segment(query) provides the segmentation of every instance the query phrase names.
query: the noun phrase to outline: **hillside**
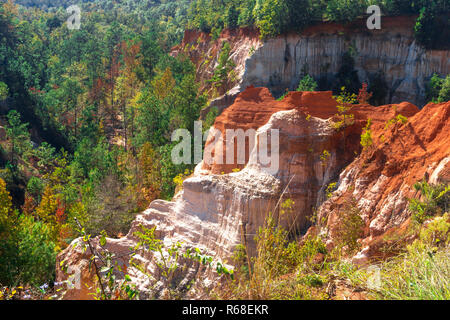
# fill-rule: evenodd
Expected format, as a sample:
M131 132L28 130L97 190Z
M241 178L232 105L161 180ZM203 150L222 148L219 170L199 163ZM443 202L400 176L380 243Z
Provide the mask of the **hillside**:
M244 244L246 254L256 256L257 246L252 235L258 234L258 229L264 226L269 212L278 217L280 225L293 234L302 234L309 228L305 240L310 235L319 236L329 254L338 246L335 231L341 225L338 221L339 211L350 203L359 211L364 223L364 233L358 236L361 251L352 253L354 262L366 264L372 259L377 259L380 247L389 245L387 234L407 229L404 225L412 225L408 208L408 197L414 195L413 184L425 177L434 183L448 183L449 144L448 140L450 103L430 104L420 111L414 105L407 103L377 107L356 104L351 110L356 122L346 129L346 141L344 146L341 134L333 129L333 116L336 105L329 92L294 92L278 103L265 88L247 88L216 121L214 126L224 133L226 128L244 128L248 122L235 122L247 118L246 114L255 114L258 121L252 122L258 130L255 138L272 129L280 129L280 168L275 174L267 173L266 166L255 160L257 143L251 153L248 162L240 172L232 172L230 168L239 167L238 163L225 166L199 164L195 174L183 182L183 188L171 202L156 200L135 220L129 234L120 240L107 239L106 249L121 257L140 240L134 235L143 226L156 229L157 237L167 244L181 242L183 248L199 248L204 254L211 255L215 261L231 261L236 246ZM195 286L183 294L193 298L212 298L205 292L214 291L217 275L211 270L189 261L181 260L188 270L177 274L176 291L184 284L194 280ZM119 258L120 264L127 265L127 271L135 283L139 283L138 291L147 297L154 295L167 298L167 289L162 278L152 280L129 265L127 259ZM81 268L83 282L94 283L95 275L87 270L86 254L81 253L82 244L78 242L64 251L58 259L65 268ZM359 141L362 129L371 117L373 144L360 153ZM158 267L152 265L152 252L135 258L157 274ZM68 290L66 299L88 299L88 290ZM387 129L385 124L400 115L407 119L406 124L394 123ZM293 201L284 215L278 201ZM214 148L215 152L226 146L219 139ZM336 190L330 196L328 186L335 182ZM58 271L58 281L66 279L64 272ZM330 155L325 161L322 156L325 149ZM156 283L157 292L149 290ZM316 214L316 220L310 220Z
M209 299L226 300L449 299L450 198L449 169L450 33L448 0L381 0L376 7L368 0L169 0L15 1L0 2L0 300L49 300L54 299L149 300ZM65 9L74 3L80 6L80 24L72 23L75 17Z

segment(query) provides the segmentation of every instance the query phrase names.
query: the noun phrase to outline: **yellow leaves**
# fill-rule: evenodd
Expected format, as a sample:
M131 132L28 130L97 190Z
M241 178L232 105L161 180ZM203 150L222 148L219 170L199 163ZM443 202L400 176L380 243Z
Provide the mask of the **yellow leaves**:
M6 231L10 230L10 227L13 223L13 216L11 215L12 209L12 199L7 189L6 188L6 182L2 179L0 177L0 238L1 236L2 231Z
M46 186L44 190L44 195L43 193L42 199L35 211L36 216L41 220L45 222L56 222L55 215L56 211L58 207L58 201L57 197L53 192L50 186Z
M189 177L192 173L194 171L187 169L184 171L184 175L183 173L178 174L173 180L176 185L180 187L182 186L184 180Z
M151 83L153 90L154 95L160 100L163 100L171 94L176 84L175 79L174 79L170 68L168 67L167 67L163 74L159 76L156 77Z

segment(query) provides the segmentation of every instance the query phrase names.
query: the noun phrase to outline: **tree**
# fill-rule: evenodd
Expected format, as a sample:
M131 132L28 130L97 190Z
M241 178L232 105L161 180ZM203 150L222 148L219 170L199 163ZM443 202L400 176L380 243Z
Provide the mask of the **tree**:
M420 14L417 20L414 29L415 33L415 37L419 43L428 49L432 49L435 44L434 44L436 36L440 28L436 24L435 14L433 8L429 6L424 7L420 10Z
M447 75L447 76L443 82L442 83L441 89L439 93L438 102L445 102L450 100L450 75Z
M226 17L226 26L231 29L238 27L238 21L239 13L236 9L235 5L233 3L228 7Z
M0 102L4 100L8 97L9 91L8 87L4 82L0 81Z
M297 91L316 91L316 90L318 86L315 80L311 76L307 74L300 80L299 85L297 89Z
M285 31L285 27L289 18L289 9L287 5L286 1L280 0L257 0L253 13L255 20L255 25L259 28L260 32L262 38L266 38L275 36Z
M365 5L365 1L357 0L331 0L327 2L326 12L325 14L328 19L335 22L340 22L342 23L354 21L356 18L364 13L366 8Z
M9 140L10 144L10 148L11 162L13 166L17 165L18 157L27 151L31 150L30 135L27 128L28 124L21 122L19 113L15 110L11 110L7 115L8 121L6 128L6 134Z
M19 216L18 212L12 209L12 201L11 197L6 189L6 184L4 180L0 178L0 283L9 286L15 286L19 284L32 284L39 285L49 281L53 277L56 254L54 250L54 246L49 237L50 233L48 228L42 223L36 223L32 217L23 215Z

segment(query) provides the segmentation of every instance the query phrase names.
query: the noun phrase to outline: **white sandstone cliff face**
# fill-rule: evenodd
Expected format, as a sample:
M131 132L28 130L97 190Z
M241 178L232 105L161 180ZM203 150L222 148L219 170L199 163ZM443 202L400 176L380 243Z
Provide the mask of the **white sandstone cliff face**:
M307 36L292 35L282 36L266 41L246 62L246 71L242 79L241 89L249 85L270 87L272 91L280 94L287 88L294 90L298 85L302 74L306 72L317 79L324 76L330 79L337 73L341 64L341 56L352 46L356 52L355 65L360 81L370 83L370 77L381 71L390 91L384 103L398 103L404 101L409 101L419 106L424 105L425 86L431 76L435 73L446 75L450 72L450 51L427 51L418 45L410 33L400 33L396 35L388 31L379 33L358 34L349 36L350 40L346 39L347 36L339 33Z
M218 261L228 262L237 244L247 243L250 255L255 251L254 237L270 211L277 215L280 196L285 191L283 199L291 198L295 203L293 213L282 216L282 223L286 226L295 225L298 230L305 229L308 224L307 218L312 213L313 207L317 208L324 199L324 190L331 179L337 176L342 168L336 165L336 149L339 143L335 132L330 125L330 121L312 117L307 120L304 112L294 110L275 113L267 124L257 131L256 142L264 132L274 129L280 130L280 163L279 170L273 174L268 173L260 163L255 160L255 148L246 168L239 172L223 175L209 175L195 176L184 181L183 188L172 202L157 200L153 202L147 210L137 216L128 235L118 240L108 239L106 247L120 257L120 263L127 265L129 249L135 245L136 241L134 234L142 226L149 228L156 226L157 236L167 244L182 242L184 246L198 248ZM180 275L182 284L186 284L195 278L197 283L187 297L204 297L204 288L211 288L218 276L215 272L191 263L187 263L188 268ZM64 260L67 267L80 268L83 280L91 284L94 274L88 272L86 260L89 256L81 254L80 247L71 245L58 257L58 261ZM154 293L164 295L161 281L157 283L130 266L127 270L144 298L154 288ZM148 271L158 279L159 272L150 253L145 256L136 255L135 260L143 263ZM80 290L73 289L67 292L65 298L72 299L88 298L84 289ZM324 166L320 156L325 147L331 154L328 165ZM58 268L57 277L59 282L66 279L66 275Z
M420 107L424 105L426 85L433 74L446 75L450 73L450 50L426 50L415 42L413 31L415 20L410 17L382 17L382 30L367 30L363 21L355 25L344 26L330 23L307 28L302 34L288 34L264 41L259 40L256 35L237 36L227 34L217 41L227 41L231 43L232 48L230 57L236 65L235 70L237 81L233 82L224 95L212 101L211 106L201 113L204 117L213 105L221 111L232 104L237 95L251 85L258 87L268 87L275 95L281 95L286 89L295 90L302 76L307 73L315 78L330 83L340 68L342 55L350 50L354 53L355 65L360 81L370 83L374 75L381 74L388 88L384 104L408 101ZM209 79L216 64L211 63L207 69L203 64L199 69L199 79ZM203 44L208 56L213 56L211 48ZM213 62L219 57L217 52Z

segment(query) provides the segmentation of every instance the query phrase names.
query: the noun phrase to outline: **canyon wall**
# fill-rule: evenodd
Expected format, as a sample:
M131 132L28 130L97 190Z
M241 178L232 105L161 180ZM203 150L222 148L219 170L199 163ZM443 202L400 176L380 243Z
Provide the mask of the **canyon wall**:
M183 44L172 51L174 55L184 50L198 66L198 79L203 81L204 87L209 88L207 80L211 78L220 50L220 44L227 40L231 46L231 58L236 65L235 78L229 84L222 96L212 101L212 106L216 106L220 111L231 104L238 93L251 85L268 87L274 95L281 95L286 89L295 90L302 76L307 73L320 82L331 83L341 65L342 54L350 50L354 53L355 67L361 82L371 83L373 77L378 74L383 78L388 88L384 103L399 103L403 101L409 101L421 107L425 104L425 93L426 85L433 74L446 75L450 73L450 50L426 50L415 42L413 31L415 22L415 17L382 17L381 30L368 30L363 20L345 26L332 23L323 23L306 29L300 34L286 34L264 41L260 40L258 34L247 29L230 31L226 29L216 41L199 32L187 32ZM209 57L201 60L201 56Z
M217 261L228 263L237 244L246 244L250 256L255 253L254 237L271 211L281 224L295 234L311 233L320 229L330 248L334 245L336 219L343 205L353 196L366 224L365 233L361 241L364 249L353 258L355 262L364 263L376 255L385 235L392 231L403 227L410 217L407 198L415 195L411 186L425 176L431 181L450 182L450 120L450 103L430 104L421 110L409 103L376 107L368 105L355 105L350 112L354 115L354 123L343 132L334 130L336 106L330 92L291 92L281 101L276 101L267 88L248 88L216 120L214 127L223 133L228 129L257 128L254 146L240 172L233 172L239 164L225 165L214 162L210 164L200 163L197 167L194 176L185 180L182 188L171 202L159 200L152 202L149 208L136 218L129 233L122 239L108 239L105 248L115 253L119 263L127 267L127 271L143 297L167 297L153 253L148 251L134 256L152 277L128 264L130 250L138 241L134 233L142 227L156 227L156 236L168 246L180 242L184 248L197 248ZM82 283L94 283L95 275L89 267L90 250L83 252L78 238L57 257L57 281L67 280L68 275L63 269L80 270ZM180 287L195 280L195 285L185 294L187 298L207 298L209 290L213 289L220 277L213 270L185 260L186 268L179 271ZM279 130L279 168L275 173L267 169L269 165L260 163L257 153L262 135L269 134L274 130ZM372 122L374 144L361 152L360 135L369 118ZM88 290L84 286L66 291L65 299L89 299ZM215 141L210 136L206 145L212 144L215 150L226 149L226 138ZM292 210L280 216L280 203L288 198L293 200ZM407 124L396 123L386 128L386 123L400 114L408 118ZM317 209L319 221L327 221L325 225L311 226L310 218ZM326 188L332 182L337 182L337 190L327 201ZM329 158L322 158L324 150L329 151ZM92 241L98 249L98 238Z

